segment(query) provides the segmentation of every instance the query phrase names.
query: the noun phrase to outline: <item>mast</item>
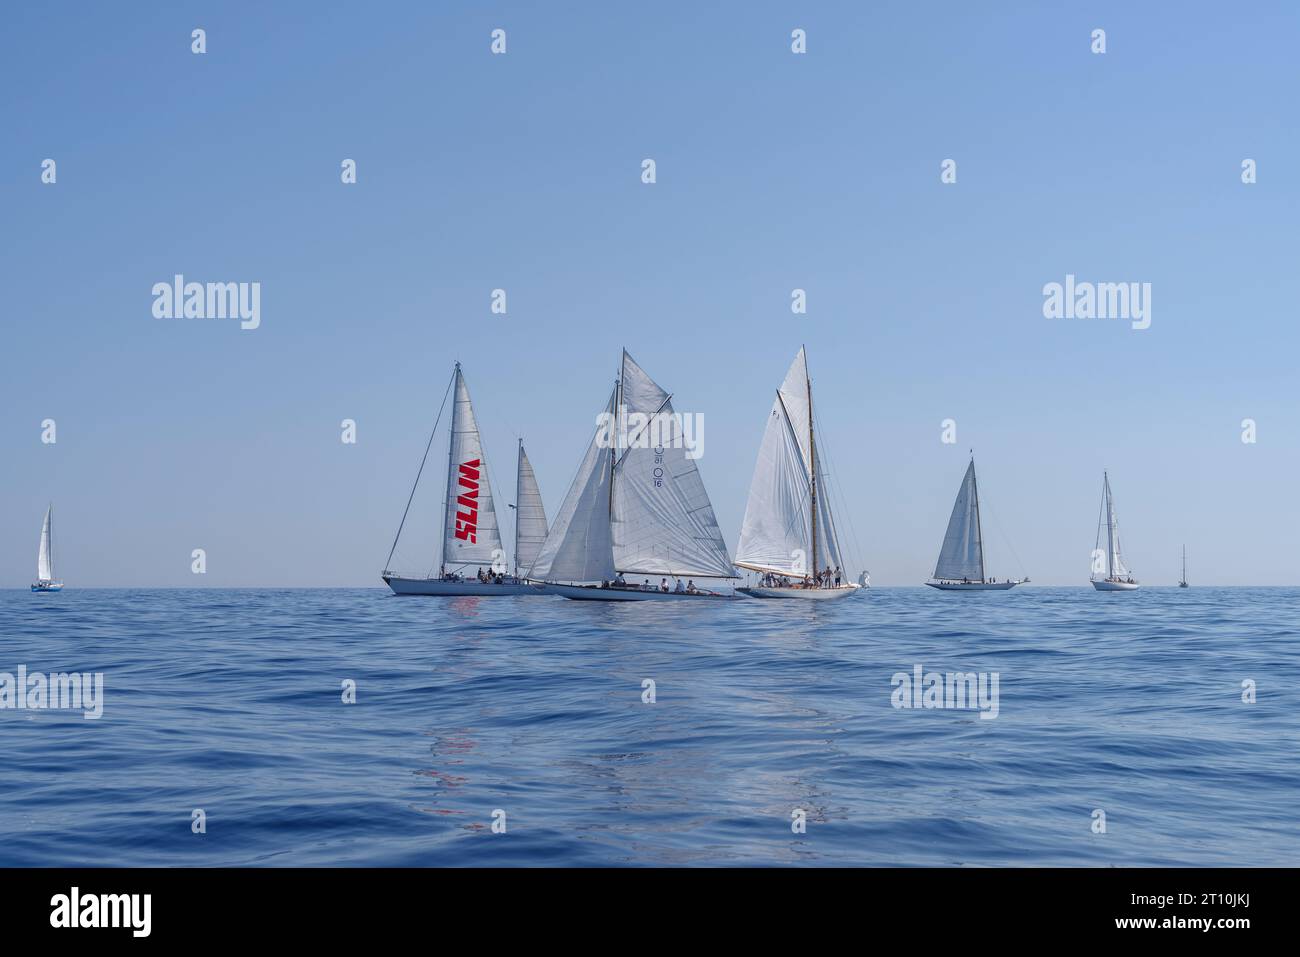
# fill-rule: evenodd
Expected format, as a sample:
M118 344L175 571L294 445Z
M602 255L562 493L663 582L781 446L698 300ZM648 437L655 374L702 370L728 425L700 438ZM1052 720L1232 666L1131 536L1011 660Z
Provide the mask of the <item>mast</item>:
M516 491L514 513L514 576L517 580L519 567L518 560L519 530L519 506L521 502L522 458L523 454L522 445L522 438L518 438Z
M1108 479L1108 474L1104 472L1104 493L1106 514L1108 543L1107 556L1107 579L1115 577L1113 561L1114 557L1114 511Z
M818 553L817 544L817 500L816 477L817 473L811 388L811 380L807 372L806 351L805 354L805 380L807 384L807 392L809 411L809 442L811 467L810 476L811 515L812 535L812 576L815 583L817 577L817 557Z
M1186 550L1185 543L1182 547L1182 569L1181 584L1186 584L1187 580L1186 571Z
M986 577L982 536L982 527L980 515L978 488L977 478L973 464L973 448L971 452L972 488L974 495L976 526L979 551L980 581L985 581Z
M452 381L453 393L452 397L453 403L451 420L449 426L449 431L447 457L448 463L446 483L444 489L444 502L442 512L442 517L440 553L440 577L445 574L446 564L447 532L447 516L449 509L450 493L452 485L454 464L452 457L455 441L456 418L455 414L457 397L459 391L456 387L461 374L461 364L457 360L454 365Z
M624 347L619 375L616 379L613 400L613 417L610 450L610 475L608 508L611 524L613 519L614 485L618 461L619 439L621 433L622 405L622 379L627 353Z

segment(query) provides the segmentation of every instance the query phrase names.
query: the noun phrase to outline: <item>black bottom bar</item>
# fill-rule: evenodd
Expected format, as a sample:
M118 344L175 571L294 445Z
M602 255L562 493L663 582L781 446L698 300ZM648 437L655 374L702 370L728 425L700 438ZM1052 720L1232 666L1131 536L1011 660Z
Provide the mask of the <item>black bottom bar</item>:
M179 943L290 941L298 945L408 937L449 942L458 934L487 935L483 941L562 921L578 932L646 933L690 920L761 935L772 923L846 929L862 940L893 928L941 935L979 929L981 933L1030 931L1065 940L1102 937L1202 937L1229 945L1260 929L1280 930L1294 871L1267 869L924 870L668 870L160 869L12 869L0 871L0 911L7 942L37 936L53 940L75 934L79 941L145 939Z

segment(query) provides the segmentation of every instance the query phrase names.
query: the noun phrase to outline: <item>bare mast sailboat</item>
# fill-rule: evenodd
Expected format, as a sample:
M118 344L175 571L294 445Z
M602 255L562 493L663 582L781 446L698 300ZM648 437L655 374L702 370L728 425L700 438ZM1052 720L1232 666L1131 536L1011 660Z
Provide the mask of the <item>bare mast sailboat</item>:
M1102 511L1099 520L1096 545L1094 551L1093 575L1089 578L1097 591L1131 591L1139 588L1139 584L1126 565L1122 555L1117 517L1107 473L1104 473ZM1103 529L1105 534L1105 547L1102 546ZM1097 575L1103 573L1104 577L1098 579Z
M396 595L459 596L538 595L542 590L509 573L493 499L486 458L468 390L459 362L455 364L451 386L453 402L449 440L446 497L444 505L438 577L405 577L386 569L381 576ZM535 476L520 441L517 481L516 551L518 565L522 531L526 558L539 523L544 535L545 517ZM390 563L407 516L405 512L388 559ZM415 483L417 487L428 453L428 446Z
M1178 587L1183 588L1188 588L1189 584L1187 579L1186 568L1186 548L1183 544L1182 551L1182 572Z
M767 423L756 463L740 537L735 565L761 574L760 584L739 589L742 593L756 598L829 600L854 594L861 586L847 581L825 489L814 430L811 382L808 372L805 349L801 347L776 395Z
M731 579L736 577L697 464L685 445L680 417L673 412L671 397L623 350L620 373L578 472L526 578L544 582L547 592L578 600L617 601L676 600L725 600L735 598L733 591L719 592L703 585L703 579Z
M38 570L37 581L31 585L31 592L56 592L62 590L64 584L55 578L54 571L52 536L52 504L50 504L44 517L38 553Z
M1006 590L1020 584L1022 580L995 580L986 575L985 561L977 479L972 456L956 498L933 577L927 584L936 589L958 591Z

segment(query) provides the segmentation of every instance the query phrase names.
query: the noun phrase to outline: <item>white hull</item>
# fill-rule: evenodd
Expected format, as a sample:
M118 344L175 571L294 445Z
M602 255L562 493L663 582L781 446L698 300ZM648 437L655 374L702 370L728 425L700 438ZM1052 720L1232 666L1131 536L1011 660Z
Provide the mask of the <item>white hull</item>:
M544 585L522 582L509 582L500 584L479 582L475 579L460 581L447 581L436 579L417 579L393 576L383 578L396 595L442 596L453 597L459 596L488 597L546 594L547 590Z
M953 591L976 591L1007 590L1021 583L1017 581L1003 582L962 582L928 581L924 584L937 589Z
M57 592L63 590L63 582L42 581L35 584L31 585L31 592Z
M547 593L560 595L569 599L583 601L604 601L625 602L630 601L733 600L737 597L733 594L715 594L666 592L655 590L647 591L629 588L604 588L594 585L582 585L545 583Z
M1124 582L1101 580L1093 580L1092 583L1097 591L1131 591L1136 590L1141 586L1135 582Z
M832 588L767 587L759 586L741 588L737 591L754 598L773 599L795 599L825 601L847 597L856 593L862 586L851 583Z

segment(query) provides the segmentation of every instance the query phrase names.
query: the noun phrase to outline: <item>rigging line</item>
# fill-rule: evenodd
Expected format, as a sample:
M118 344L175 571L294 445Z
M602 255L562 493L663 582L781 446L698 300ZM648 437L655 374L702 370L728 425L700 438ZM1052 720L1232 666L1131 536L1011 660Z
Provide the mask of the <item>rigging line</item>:
M1101 525L1105 511L1106 502L1105 489L1105 484L1103 490L1102 504L1099 510L1099 516L1094 551L1092 558L1092 563L1095 563L1095 553L1100 550L1100 543ZM1091 562L1090 565L1090 579L1096 573L1091 570ZM1109 566L1109 555L1106 562Z
M1021 578L1025 577L1026 568L1015 550L999 519L999 512L985 499L981 499L981 510L987 512L1004 544L1009 550L1021 573Z
M446 398L450 394L451 386L455 379L455 374L453 373L443 397L436 420L425 449L417 475L403 513L395 539L386 563L385 571L391 570L388 566L396 549L401 534L417 487L427 460L428 455L443 412L445 408Z
M845 516L853 545L854 553L852 557L861 560L863 555L846 497L838 480L834 459L824 445L821 450L822 456L826 461L828 468L828 476L841 514ZM831 516L832 529L836 534L838 544L838 529L832 511ZM817 416L817 426L824 436L825 432L821 427L820 417ZM846 577L848 569L842 569Z

